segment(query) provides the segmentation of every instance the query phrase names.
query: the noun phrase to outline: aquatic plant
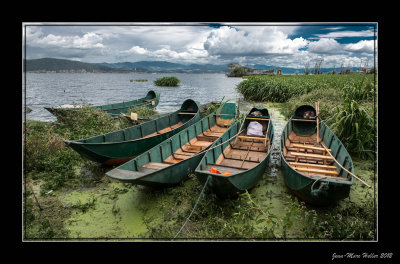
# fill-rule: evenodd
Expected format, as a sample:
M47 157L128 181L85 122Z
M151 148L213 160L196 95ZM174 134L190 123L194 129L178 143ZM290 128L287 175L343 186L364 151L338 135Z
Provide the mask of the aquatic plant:
M374 75L365 75L351 74L349 75L290 75L268 76L251 76L237 85L236 89L240 93L248 100L276 102L286 102L291 98L303 95L317 89L326 89L333 88L339 90L347 90L354 87L354 93L360 90L365 91L371 91L371 84L374 80ZM366 98L370 98L371 94L369 92Z
M171 76L167 77L162 77L155 80L154 83L157 86L179 86L177 85L181 82L180 81L177 77Z
M137 113L139 117L147 117L156 114L156 111L145 106L136 106L129 108L128 111L127 110L128 114L132 113L130 112Z
M363 158L369 158L374 159L376 151L376 139L377 141L376 126L373 116L370 115L367 110L354 100L348 100L341 106L336 106L336 113L328 121L332 123L331 127L334 132L340 139L349 151L350 152L358 155Z

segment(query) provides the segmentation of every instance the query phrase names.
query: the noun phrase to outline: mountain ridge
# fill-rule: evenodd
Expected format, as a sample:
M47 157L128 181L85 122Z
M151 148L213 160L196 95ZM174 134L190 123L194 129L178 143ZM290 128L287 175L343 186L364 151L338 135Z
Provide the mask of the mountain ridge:
M90 63L71 60L52 58L43 58L39 59L30 59L25 61L25 70L28 72L44 72L48 71L63 72L114 72L125 73L132 72L157 72L208 73L226 73L228 69L228 64L223 64L219 65L215 64L194 64L196 63L186 64L174 63L166 61L148 61L126 62L109 63L105 62L101 63ZM305 70L302 68L280 67L260 64L249 66L255 69L268 69L277 68L281 69L283 74L303 74ZM332 72L333 68L321 68L322 73ZM360 68L352 67L350 71L356 71ZM314 69L310 68L311 74ZM340 70L335 68L336 72ZM246 64L244 67L248 67Z

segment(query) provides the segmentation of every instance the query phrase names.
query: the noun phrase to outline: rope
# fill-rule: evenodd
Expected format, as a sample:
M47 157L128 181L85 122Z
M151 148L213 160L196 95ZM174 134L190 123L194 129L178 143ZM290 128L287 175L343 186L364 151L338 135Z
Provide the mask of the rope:
M172 240L174 240L180 233L183 229L187 223L189 219L190 218L197 207L197 206L204 191L206 186L207 186L208 182L211 177L210 174L207 179L199 196L193 208L193 209L190 214L187 218L185 222L178 232L174 237Z

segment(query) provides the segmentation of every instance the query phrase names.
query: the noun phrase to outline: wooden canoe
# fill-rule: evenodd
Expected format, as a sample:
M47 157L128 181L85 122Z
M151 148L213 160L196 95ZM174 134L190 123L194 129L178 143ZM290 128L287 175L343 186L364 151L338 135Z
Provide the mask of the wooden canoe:
M88 138L76 140L64 140L65 143L84 157L94 161L102 163L106 165L119 165L137 156L179 132L198 121L200 117L200 108L198 103L190 99L188 99L183 102L180 109L167 115L164 115L156 119L148 121L138 125L104 134Z
M281 140L281 157L285 183L292 192L301 199L310 204L323 205L327 205L344 198L348 197L353 180L352 176L341 168L327 152L324 146L326 147L339 163L349 171L354 173L354 169L352 159L342 143L323 121L316 116L316 112L314 107L307 105L299 106L286 125L282 133ZM306 118L307 113L313 113L314 118ZM317 143L317 118L319 125L318 129L319 143Z
M136 106L145 106L148 108L152 109L156 108L159 102L160 98L160 93L150 90L145 97L130 101L104 105L96 106L91 106L91 108L104 111L108 113L113 116L118 116L121 114L126 114L129 109ZM80 108L74 107L53 107L55 108L49 107L43 107L57 117L61 116L65 116L66 112L75 111Z
M209 149L200 162L195 171L196 176L203 185L210 176L207 187L219 197L224 198L232 196L250 189L260 180L266 168L274 136L274 128L267 108L253 108L245 117L241 122L238 122L218 140L211 145ZM262 124L264 136L260 137L250 136L246 136L248 124L252 121L256 121ZM249 114L256 110L262 111L262 116L254 116ZM213 148L213 146L223 143L220 147Z
M188 127L177 134L159 144L135 158L106 173L107 176L116 180L129 183L157 187L169 187L174 186L187 179L189 170L194 170L205 153L205 151L209 146L229 129L234 122L236 114L236 103L225 103L218 109L194 124Z

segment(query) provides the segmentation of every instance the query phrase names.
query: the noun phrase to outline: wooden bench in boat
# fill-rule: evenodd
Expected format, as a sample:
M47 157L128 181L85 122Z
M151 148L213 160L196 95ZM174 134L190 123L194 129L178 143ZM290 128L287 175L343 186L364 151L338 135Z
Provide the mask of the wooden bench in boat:
M236 138L242 139L257 140L261 141L265 141L265 137L259 137L243 136L239 136Z
M338 168L336 166L328 165L315 164L305 163L289 162L288 162L291 166L296 167L310 167L319 168L335 170Z
M334 159L333 157L325 155L311 154L302 153L294 152L289 152L288 154L295 157L295 162L299 162L298 161L300 157L306 158L321 159L322 159L324 163L325 165L326 163L326 161L329 160L333 161Z
M334 175L338 175L340 174L336 171L328 170L315 169L309 168L296 167L295 169L298 171L302 172L306 172L320 174Z
M190 112L178 112L178 114L183 115L196 115L196 113Z
M296 143L292 144L288 147L294 147L298 149L302 148L307 149L315 150L326 151L325 148L320 147L316 147L312 145L294 144ZM331 151L331 149L327 149L330 151Z
M148 163L143 165L142 167L150 169L157 170L167 167L172 166L169 164L154 162L150 162Z
M267 121L271 119L265 118L260 118L250 117L246 117L247 120L254 120Z

